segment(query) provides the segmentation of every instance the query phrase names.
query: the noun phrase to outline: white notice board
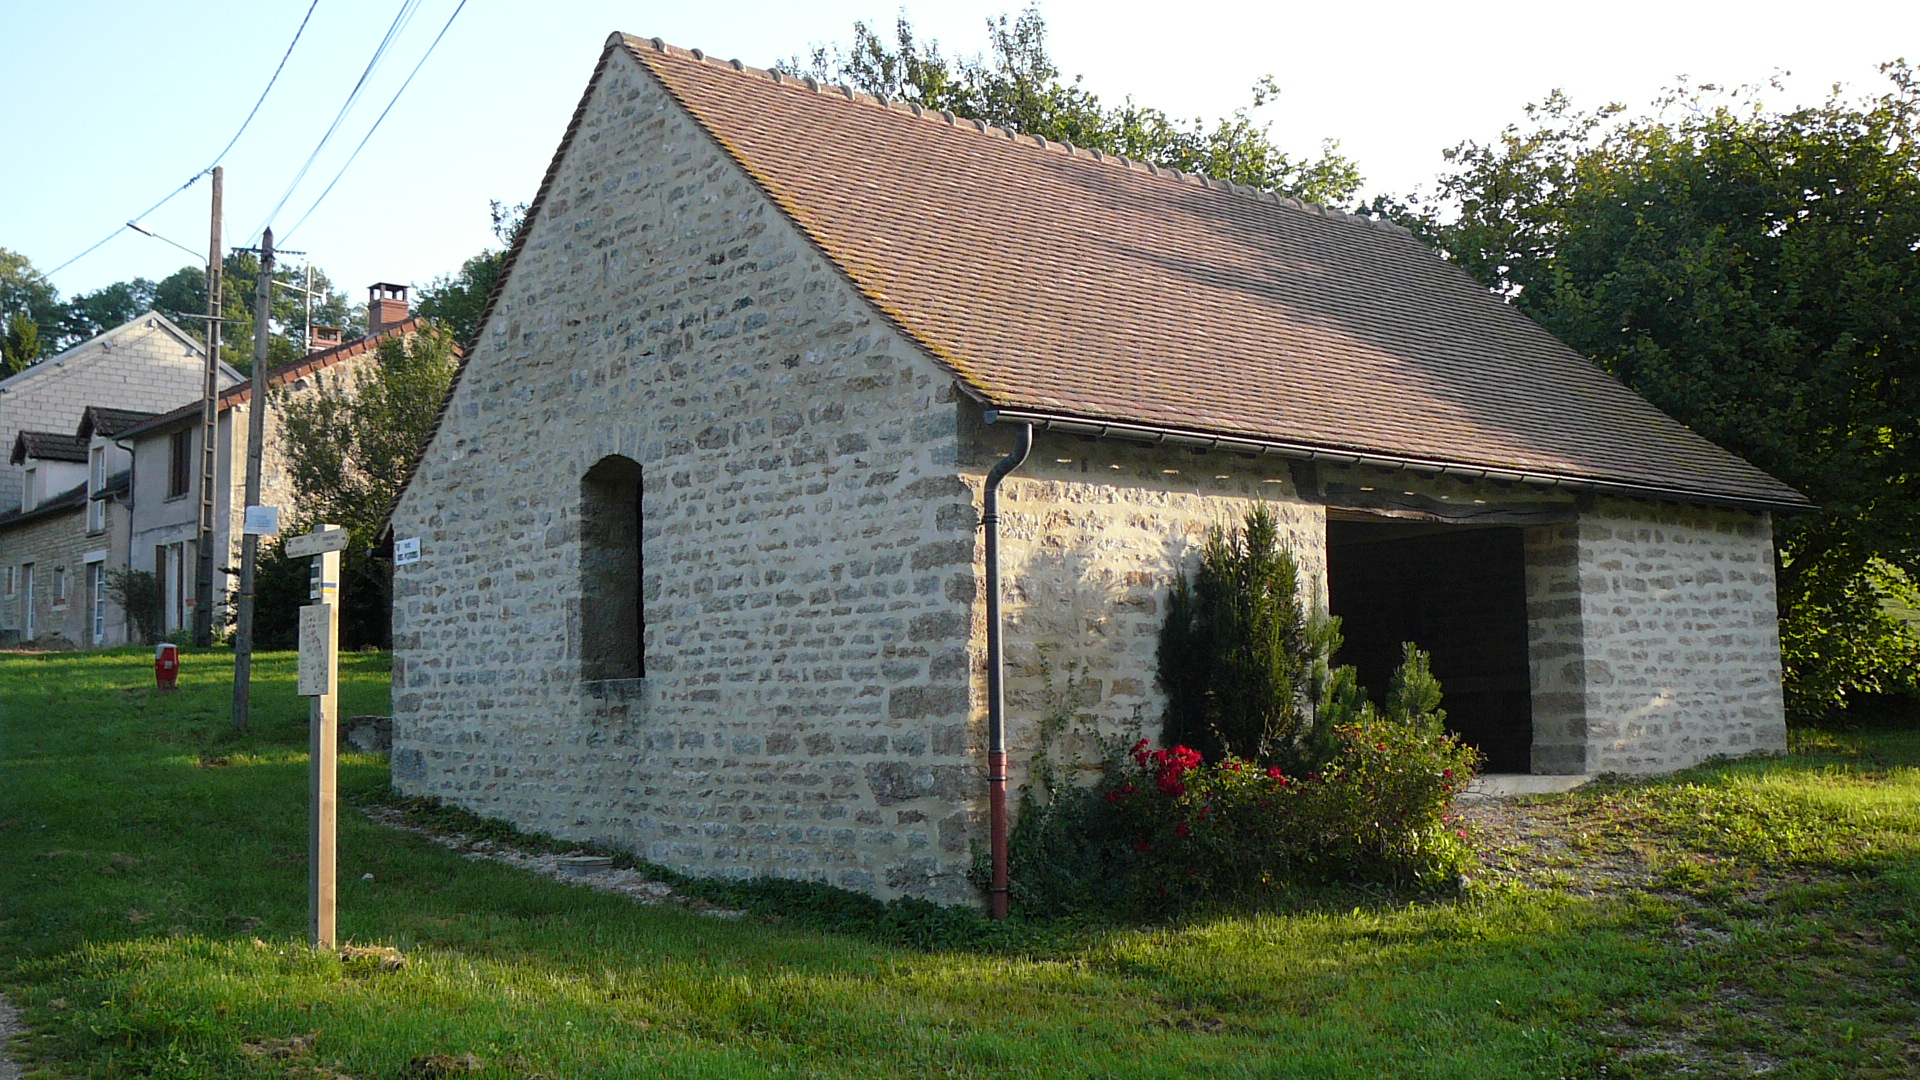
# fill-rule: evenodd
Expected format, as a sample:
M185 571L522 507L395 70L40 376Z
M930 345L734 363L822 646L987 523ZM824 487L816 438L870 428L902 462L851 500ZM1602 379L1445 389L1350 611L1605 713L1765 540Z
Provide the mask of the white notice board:
M297 695L312 697L323 696L330 692L330 654L332 605L312 604L300 608Z

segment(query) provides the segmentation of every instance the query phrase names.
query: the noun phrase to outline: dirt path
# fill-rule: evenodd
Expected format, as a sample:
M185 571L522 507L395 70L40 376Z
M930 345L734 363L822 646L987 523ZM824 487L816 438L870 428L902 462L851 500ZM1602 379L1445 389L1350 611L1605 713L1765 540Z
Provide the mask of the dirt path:
M12 1042L22 1031L16 1012L4 997L0 997L0 1080L19 1080L22 1074L20 1068L16 1065L7 1051Z

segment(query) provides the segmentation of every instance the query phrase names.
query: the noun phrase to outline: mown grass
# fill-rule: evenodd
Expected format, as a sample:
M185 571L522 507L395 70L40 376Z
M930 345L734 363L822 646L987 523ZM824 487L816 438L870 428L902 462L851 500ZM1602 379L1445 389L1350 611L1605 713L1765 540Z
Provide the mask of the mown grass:
M46 656L0 656L0 982L34 1032L16 1050L48 1075L170 1078L432 1076L470 1053L484 1077L962 1076L1493 1077L1736 1075L1764 1067L1777 1076L1899 1076L1919 1073L1920 733L1880 732L1808 739L1788 758L1718 765L1663 782L1606 785L1557 803L1575 851L1628 852L1651 869L1648 886L1589 895L1520 883L1488 884L1446 900L1315 891L1257 913L1213 913L1155 927L1031 922L996 928L969 917L943 917L921 947L908 927L853 899L766 887L725 893L749 915L720 921L674 905L644 906L461 856L348 811L341 820L341 934L355 942L398 947L409 961L397 971L305 948L305 702L293 696L289 655L261 662L256 728L242 737L228 731L222 653L188 653L179 694L153 694L149 653ZM343 713L385 711L385 657L343 657ZM377 758L343 756L342 793L363 803L384 797L385 765ZM318 1033L278 1058L263 1041Z

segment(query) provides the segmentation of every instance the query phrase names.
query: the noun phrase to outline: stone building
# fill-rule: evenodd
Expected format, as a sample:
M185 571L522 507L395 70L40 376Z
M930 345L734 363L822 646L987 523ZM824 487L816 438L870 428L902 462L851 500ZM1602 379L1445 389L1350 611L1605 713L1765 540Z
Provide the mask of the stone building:
M191 627L194 614L201 476L202 405L195 402L144 420L119 435L131 452L129 539L121 562L130 568L155 573L161 586L159 632L168 634ZM365 365L374 363L381 342L415 333L422 323L408 314L407 288L383 283L370 287L369 334L347 341L322 336L309 354L276 368L268 375L269 403L263 422L261 504L280 508L284 521L296 516L296 502L282 425L282 401L317 389L324 380L354 380ZM248 410L253 407L250 381L228 387L219 397L216 426L213 535L215 628L230 622L230 598L237 581L241 535L232 524L244 519ZM236 423L242 438L233 439Z
M1347 660L1378 690L1402 639L1430 647L1454 724L1503 771L1569 775L1670 770L1715 755L1781 749L1784 741L1770 515L1806 507L1802 496L1672 421L1394 226L614 35L548 170L466 362L391 518L391 537L412 555L395 567L394 784L557 835L614 844L691 873L807 877L887 896L973 897L963 875L985 814L988 668L983 502L990 470L1032 431L1033 451L1000 487L1000 573L1014 783L1051 691L1074 679L1081 722L1111 734L1158 727L1153 654L1167 588L1212 526L1273 506L1310 580L1311 599L1345 618Z
M21 397L0 397L5 419L16 424L7 474L15 480L17 507L0 514L0 642L47 648L79 648L125 644L138 638L105 588L110 573L128 569L155 573L160 592L156 631L164 636L192 628L196 602L202 403L198 400L204 360L190 337L175 358L155 345L183 340L163 316L149 314L78 348L34 368L3 384ZM337 330L316 337L317 348L269 373L272 398L264 421L262 501L294 516L294 495L277 401L312 390L328 379L353 380L385 340L414 333L422 324L408 314L407 288L383 283L370 287L369 334L343 343ZM216 421L213 588L216 629L226 624L240 539L231 524L243 516L249 383L223 363ZM83 403L89 393L107 401L140 400L148 411ZM30 424L56 422L72 413L65 429L35 430ZM43 368L47 377L21 387L16 381ZM193 382L181 382L182 357L192 362ZM237 445L232 437L236 420L243 436Z
M0 443L12 451L0 467L0 642L66 647L121 643L126 637L119 610L104 601L104 574L125 564L113 554L124 551L126 453L110 438L131 421L194 399L201 391L206 356L200 343L160 313L149 312L0 381ZM235 381L240 376L222 364L222 378Z

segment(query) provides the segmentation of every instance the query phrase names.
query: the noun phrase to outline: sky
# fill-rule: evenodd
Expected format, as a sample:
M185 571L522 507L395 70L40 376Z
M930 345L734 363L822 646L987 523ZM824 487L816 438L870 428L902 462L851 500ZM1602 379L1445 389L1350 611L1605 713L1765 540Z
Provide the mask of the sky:
M1432 183L1446 146L1495 138L1531 102L1562 88L1580 105L1644 105L1678 77L1727 85L1786 80L1765 99L1781 106L1817 102L1836 81L1861 94L1883 88L1877 65L1904 54L1920 63L1920 3L1860 0L1801 3L1626 0L1512 5L1383 2L1303 7L1227 0L1175 5L1043 0L1050 50L1061 70L1112 102L1129 96L1178 116L1222 116L1246 104L1257 79L1272 74L1283 94L1256 114L1288 152L1307 156L1332 137L1365 174L1364 193L1404 194ZM820 44L849 41L855 19L890 26L900 8L872 0L642 3L565 0L319 0L274 87L224 160L227 245L251 244L270 219L283 247L301 251L358 301L373 281L423 285L491 243L488 202L531 199L609 32L622 30L762 67ZM26 254L43 273L65 263L205 169L240 128L314 0L197 0L194 4L1 1L0 246ZM206 257L210 187L203 179L139 220L158 240L127 230L52 276L64 297L136 276L158 278ZM951 55L983 51L985 18L1016 10L1017 0L914 0L904 7L918 31ZM330 140L313 154L400 11L410 11Z

